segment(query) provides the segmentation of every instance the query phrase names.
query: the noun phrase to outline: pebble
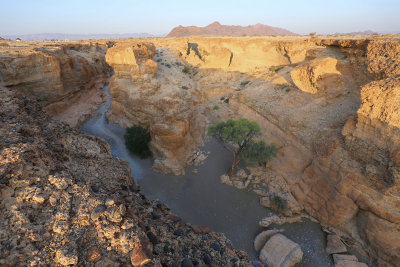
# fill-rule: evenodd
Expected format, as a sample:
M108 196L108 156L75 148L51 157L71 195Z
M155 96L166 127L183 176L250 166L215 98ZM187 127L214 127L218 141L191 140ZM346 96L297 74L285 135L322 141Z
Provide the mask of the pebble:
M120 186L122 190L127 191L128 191L128 187L122 184Z
M212 263L212 259L210 255L208 253L204 253L203 256L203 260L205 264L210 264Z
M182 267L193 267L192 259L191 261L189 258L186 258L182 261L181 266Z
M159 243L159 241L156 235L151 231L149 231L148 233L147 231L147 236L152 244L155 245Z
M160 219L160 216L157 214L153 212L151 214L153 220L157 220Z
M100 260L101 256L101 252L99 248L96 246L92 246L87 250L86 259L87 261L91 262L95 262L99 260Z
M92 212L91 215L91 219L93 220L97 220L100 216L106 209L104 206L100 205L96 207L95 207Z
M177 236L182 236L183 235L183 231L179 229L177 230L175 230L173 234Z
M210 247L216 251L220 251L221 247L219 243L217 242L215 242L211 244Z
M106 206L110 206L114 204L114 200L110 199L106 199L105 204Z
M99 188L98 187L93 185L94 186L91 186L92 191L97 194L99 192Z

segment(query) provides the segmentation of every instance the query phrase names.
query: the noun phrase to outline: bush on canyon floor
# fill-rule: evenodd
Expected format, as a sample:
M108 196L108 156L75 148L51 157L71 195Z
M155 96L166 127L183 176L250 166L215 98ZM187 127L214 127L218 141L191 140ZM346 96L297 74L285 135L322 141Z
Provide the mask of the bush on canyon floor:
M209 127L208 134L223 143L224 147L232 153L233 157L233 161L230 169L228 175L232 176L236 167L242 159L246 164L255 163L264 164L276 156L278 149L274 144L268 145L262 141L254 142L253 138L261 135L261 129L258 123L254 121L249 121L246 119L240 118L242 119L234 120L230 119L226 121L223 121Z
M182 71L184 73L189 73L190 72L190 68L186 66L185 66Z
M131 127L126 129L126 132L124 136L125 140L126 147L133 153L141 157L142 158L146 158L152 155L148 145L151 140L151 137L149 131L148 131L144 128L140 126L135 125Z
M277 195L275 195L270 198L270 199L273 205L276 206L277 209L282 210L286 210L288 206L287 200Z
M248 80L244 81L240 83L241 86L245 86L251 82Z

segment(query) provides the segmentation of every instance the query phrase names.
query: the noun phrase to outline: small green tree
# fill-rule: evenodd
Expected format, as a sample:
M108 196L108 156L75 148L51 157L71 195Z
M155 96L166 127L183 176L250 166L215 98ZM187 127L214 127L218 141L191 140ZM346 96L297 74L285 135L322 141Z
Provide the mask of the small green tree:
M149 149L148 145L151 140L151 138L150 134L147 130L140 126L135 125L131 127L126 129L126 132L124 136L125 140L125 143L128 149L133 153L141 157L141 158L145 158L151 156L151 152Z
M264 141L255 142L251 139L261 135L261 130L259 124L254 121L250 121L243 119L234 120L230 119L226 121L223 121L209 127L208 130L208 135L212 136L222 143L223 143L224 147L232 153L233 157L233 161L230 169L228 175L232 176L236 167L243 158L245 163L265 163L271 159L271 158L276 156L277 150L276 145L267 145Z
M260 141L256 142L250 142L244 150L243 149L242 155L243 159L247 165L253 165L257 164L264 165L274 157L276 157L278 149L275 144L268 145L263 141Z

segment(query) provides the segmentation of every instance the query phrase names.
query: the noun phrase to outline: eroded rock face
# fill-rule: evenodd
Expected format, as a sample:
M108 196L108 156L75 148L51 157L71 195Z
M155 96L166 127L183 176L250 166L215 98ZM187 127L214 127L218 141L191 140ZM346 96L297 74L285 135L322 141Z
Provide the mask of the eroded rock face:
M33 47L22 49L11 49L6 53L0 53L0 85L19 90L27 96L33 97L45 106L52 113L57 112L71 104L73 97L93 87L99 80L108 78L110 69L105 60L106 47L101 45L69 44L63 44L58 46Z
M31 46L20 48L11 47L6 51L0 51L0 86L5 86L23 92L24 95L38 100L48 113L65 122L74 127L83 122L103 101L101 93L97 90L102 87L107 81L110 76L111 69L107 64L105 60L106 46L97 44L60 44L58 45L50 44L42 46ZM77 102L85 102L85 104L80 106L76 105ZM73 105L73 109L69 108Z
M108 50L106 57L108 62L114 69L115 73L110 82L110 91L112 99L112 111L108 119L125 127L137 124L149 129L152 137L151 148L156 159L154 166L156 170L169 173L171 172L177 175L183 174L187 158L192 155L195 148L201 141L205 128L205 119L196 105L201 102L201 98L195 88L188 90L182 89L185 79L185 74L181 72L179 78L166 71L158 71L157 63L153 59L155 52L155 45L148 43L139 43L126 46L117 46Z
M139 266L146 263L150 266L172 265L178 266L186 256L201 263L205 254L216 266L225 266L235 260L239 266L249 266L249 262L244 252L235 250L225 236L210 231L200 233L180 218L172 214L165 204L148 200L141 192L131 175L128 163L112 157L109 145L99 138L77 132L66 125L53 120L43 112L39 105L6 88L0 87L0 112L1 116L0 127L1 136L0 141L0 236L0 266L43 266L57 264L61 266L75 265L80 266L126 266L130 265ZM217 243L226 253L214 253L212 243ZM204 234L208 235L206 241L202 238Z
M262 127L264 141L276 143L280 149L278 157L268 164L268 169L252 171L252 181L246 186L264 197L264 205L270 205L271 193L264 190L282 179L278 190L285 192L279 196L294 204L283 214L296 214L304 210L325 225L339 229L343 235L350 236L362 243L370 255L381 260L381 264L396 265L398 260L388 244L397 249L396 241L388 237L395 236L399 222L398 158L399 114L397 68L399 57L397 40L312 40L297 42L268 42L260 40L250 40L239 45L233 38L190 38L189 43L178 39L159 41L157 45L175 50L190 64L198 67L198 73L192 77L205 93L209 101L220 98L218 115L210 118L215 121L230 117L244 117L258 122ZM366 210L384 222L386 237L359 215ZM370 242L375 234L384 245L377 247ZM297 66L282 66L290 63L301 63ZM234 185L232 181L224 179L225 183ZM236 74L236 69L246 74ZM223 103L227 99L227 107Z
M313 60L312 62L298 67L291 71L290 75L295 85L301 90L305 92L315 94L322 91L330 91L340 89L343 85L343 81L341 75L341 73L337 70L336 66L338 62L336 58L325 58L323 59Z

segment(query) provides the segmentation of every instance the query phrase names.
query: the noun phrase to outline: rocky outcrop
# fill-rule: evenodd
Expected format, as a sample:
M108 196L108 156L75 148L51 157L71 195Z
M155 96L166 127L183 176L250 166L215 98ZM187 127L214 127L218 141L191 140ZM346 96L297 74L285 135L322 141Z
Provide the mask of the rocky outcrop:
M106 46L95 44L62 44L54 46L55 45L25 47L21 49L12 47L0 53L0 86L5 86L23 92L24 95L32 97L40 102L50 114L60 114L82 98L88 99L87 95L91 95L106 83L111 71L105 60ZM90 115L91 112L82 111L76 116ZM86 107L91 106L86 100ZM76 125L77 121L71 124ZM95 105L94 109L99 106Z
M147 262L147 266L180 266L183 261L195 265L209 263L216 266L228 266L233 262L238 266L248 266L249 262L244 252L235 250L222 234L200 231L173 214L165 204L146 199L131 176L128 163L112 157L109 146L101 139L77 132L66 125L53 120L43 112L39 105L12 90L0 87L0 133L0 248L0 266L42 266L46 265L63 266L75 265L80 266L139 266Z
M191 157L196 147L201 141L205 127L205 120L198 109L197 104L201 102L201 95L193 88L188 88L187 75L180 70L172 72L171 65L165 66L159 71L157 63L153 60L156 50L154 45L149 43L138 43L125 46L118 46L108 49L106 57L107 61L113 68L115 73L110 82L110 92L112 99L112 111L108 117L111 121L127 127L137 124L149 129L152 137L151 148L156 159L153 167L157 170L164 172L171 172L177 175L183 174L187 158Z
M314 60L310 63L299 66L290 72L291 78L296 86L301 90L305 92L315 94L319 92L336 90L334 89L338 88L343 87L343 81L341 77L341 73L337 70L336 66L338 62L336 58L326 58L322 59L318 59Z

